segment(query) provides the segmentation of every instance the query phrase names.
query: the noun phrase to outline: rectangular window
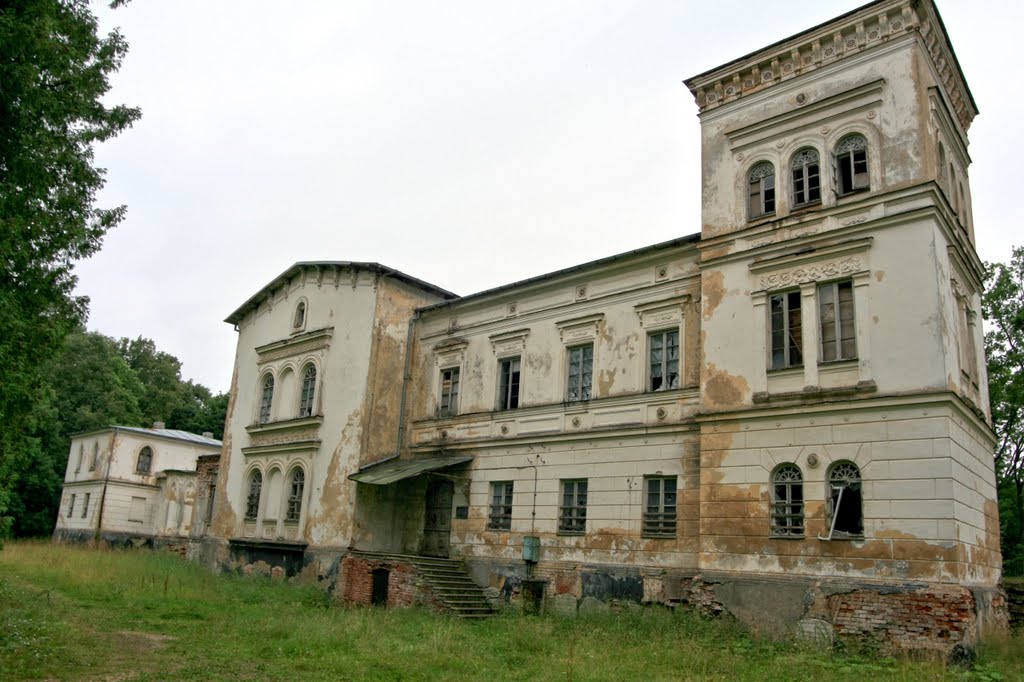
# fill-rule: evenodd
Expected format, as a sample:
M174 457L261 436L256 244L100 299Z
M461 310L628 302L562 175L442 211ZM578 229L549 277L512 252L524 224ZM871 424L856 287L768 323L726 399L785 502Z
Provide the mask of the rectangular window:
M649 335L649 390L656 391L674 389L679 388L679 330L672 330L653 333Z
M146 498L142 497L131 497L128 520L132 522L144 522L146 509Z
M516 409L519 405L520 377L520 357L501 359L499 367L499 391L498 410Z
M460 369L457 367L441 370L441 391L439 404L438 415L442 417L448 417L456 415L458 410L458 402L460 375Z
M568 375L567 398L568 402L586 401L591 399L593 363L593 344L575 347L568 350Z
M670 477L645 477L645 504L643 516L642 535L648 537L676 537L677 503L677 479L674 475Z
M789 292L770 296L770 347L771 369L777 369L802 366L801 296L799 292Z
M513 482L492 482L491 487L491 500L488 517L488 529L495 530L509 530L511 525L513 490Z
M826 362L852 359L856 358L856 343L854 325L854 307L852 282L847 281L820 285L818 290L821 348L821 361Z
M70 496L68 508L68 516L69 518L73 516L76 498L76 494L71 494Z
M208 493L206 513L206 525L210 526L212 522L214 507L214 503L216 491L216 484L211 483L208 489Z
M86 492L85 495L83 507L81 514L81 518L86 518L91 496L91 493Z
M581 534L585 533L587 494L587 480L562 480L562 502L559 509L559 517L558 532L564 534Z

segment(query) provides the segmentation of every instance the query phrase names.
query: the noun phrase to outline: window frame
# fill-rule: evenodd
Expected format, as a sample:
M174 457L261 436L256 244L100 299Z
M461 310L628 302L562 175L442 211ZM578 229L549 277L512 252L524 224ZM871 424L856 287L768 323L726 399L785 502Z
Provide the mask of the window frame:
M83 507L81 514L81 518L86 518L90 501L91 495L90 491L84 494Z
M244 514L244 521L253 522L258 520L262 498L263 476L259 469L254 469L248 474L247 481Z
M644 497L642 511L641 536L651 538L677 538L678 508L678 477L674 475L669 476L661 475L644 476ZM672 481L672 505L667 504L668 493L665 483ZM656 504L652 505L651 498L652 494L657 496ZM657 492L652 489L657 482Z
M656 392L674 390L681 388L682 382L682 335L678 326L666 328L649 331L647 335L646 374L646 387L648 392ZM662 337L662 358L659 362L660 378L663 384L655 389L654 384L655 377L653 373L654 363L653 357L654 351L654 346L653 342L656 337ZM671 376L668 370L670 362L667 350L672 347L667 342L669 336L675 336L675 343L676 357L674 361L675 365L675 386L669 382L666 386L665 378Z
M461 365L442 367L439 371L439 394L437 416L443 418L455 417L458 413L461 376Z
M74 517L74 509L76 501L76 494L71 492L69 500L67 516L69 519Z
M855 289L852 280L847 279L817 284L816 291L818 312L819 364L825 364L857 360L856 312ZM849 290L848 308L849 312L848 318L843 316L844 302L841 295L844 290ZM832 305L831 320L827 319L826 305ZM831 326L831 338L826 340L826 326ZM851 353L846 353L846 341L852 346ZM830 301L826 302L825 292L829 292Z
M293 468L288 477L288 496L286 500L286 509L284 519L284 523L298 523L301 519L302 510L305 485L305 471L299 466Z
M777 210L776 176L775 165L771 161L763 160L754 164L746 174L746 199L748 220L751 221L775 215ZM765 169L769 169L771 173L764 173ZM757 202L757 207L755 210L755 197ZM767 183L770 177L770 184Z
M869 145L867 137L857 131L843 136L836 145L832 156L834 189L837 196L842 197L862 192L870 191L870 169L868 157ZM856 144L856 140L861 141L863 146L848 146ZM862 171L858 172L859 165L863 167Z
M94 442L93 445L88 470L91 471L95 471L97 463L99 447L98 442Z
M803 298L800 290L793 289L769 294L767 310L768 316L768 366L770 371L790 369L803 367L803 331L802 308ZM784 304L781 312L782 328L777 330L775 324L776 316L774 309L774 302L777 298ZM782 334L782 364L776 364L776 333ZM798 336L794 337L792 324L793 302L794 295L796 303L795 310L798 316ZM797 355L794 360L793 353L794 347Z
M497 410L502 411L517 409L521 406L522 381L522 355L512 355L498 359L498 395Z
M560 486L558 521L558 527L557 534L562 535L586 535L586 515L588 498L588 478L574 478L572 479L561 479Z
M257 406L257 424L266 424L272 422L273 401L276 381L273 373L268 372L264 376L260 384L260 399Z
M152 475L153 465L154 452L151 446L145 445L139 451L136 460L135 473L142 475ZM144 469L143 467L143 456L146 455L146 464Z
M809 146L798 149L791 158L790 163L791 194L792 208L799 209L822 204L820 154L816 148ZM813 154L813 161L809 159L809 154Z
M298 413L299 418L311 417L314 413L318 374L318 370L314 362L308 362L304 365L302 382L300 388L300 397Z
M828 495L826 502L826 519L829 529L828 540L860 540L864 538L863 489L863 478L859 467L854 462L847 460L839 460L831 464L828 469L826 479L826 488ZM858 504L856 517L859 522L859 529L855 531L837 529L838 513L844 503L848 505L853 504ZM843 493L850 489L857 495L854 503L848 495L844 500ZM855 477L841 474L837 475L837 470L854 470Z
M296 305L293 313L292 322L292 327L293 331L301 330L305 327L308 310L308 306L305 300L300 300Z
M514 481L492 481L489 486L487 530L494 531L511 531L511 525L513 509L514 489Z
M787 462L776 467L771 474L771 495L770 528L772 538L795 538L800 539L806 537L805 509L806 501L804 486L805 482L802 471L795 463ZM799 500L794 499L795 491L799 491ZM780 489L784 492L780 495Z
M594 343L572 345L566 349L566 402L573 403L586 402L592 399L593 387ZM578 362L573 358L576 353L580 354ZM577 365L579 368L574 376L574 369ZM574 389L579 393L574 395Z

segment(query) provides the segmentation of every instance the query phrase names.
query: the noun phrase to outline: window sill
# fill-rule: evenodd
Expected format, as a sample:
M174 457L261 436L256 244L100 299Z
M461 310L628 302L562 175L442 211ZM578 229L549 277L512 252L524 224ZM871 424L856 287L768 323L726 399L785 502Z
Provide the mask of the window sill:
M778 534L771 534L770 538L774 540L797 540L797 541L806 539L806 535L801 534L801 535L790 534L786 535Z
M510 532L512 527L505 527L487 526L485 530L488 532Z
M857 366L859 360L856 356L851 358L845 358L827 361L819 361L819 368L826 369L843 369L848 367L852 368Z
M674 533L670 534L662 534L646 533L642 533L640 538L647 539L658 540L662 540L666 539L673 540L677 538L677 534Z
M323 420L323 415L312 415L310 416L293 418L285 420L263 422L250 425L246 427L247 432L252 435L271 432L281 431L309 426L319 426Z
M768 375L773 376L781 376L802 374L804 369L803 364L799 365L793 365L785 367L775 368L771 368L767 370Z
M576 531L562 530L558 530L556 535L560 536L577 537L581 536L585 536L585 531Z

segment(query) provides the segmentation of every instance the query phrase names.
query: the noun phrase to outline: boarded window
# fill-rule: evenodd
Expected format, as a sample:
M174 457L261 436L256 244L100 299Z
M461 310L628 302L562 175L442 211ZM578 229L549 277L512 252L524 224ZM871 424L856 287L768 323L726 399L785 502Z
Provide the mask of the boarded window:
M669 330L650 334L648 338L649 344L649 387L651 391L669 390L679 388L679 330Z
M588 481L584 480L562 480L562 502L559 508L559 519L558 532L565 534L581 534L585 532Z
M520 369L521 365L519 357L502 359L499 364L499 393L498 410L518 409L520 394Z
M774 166L768 162L762 162L753 167L748 177L748 216L750 220L775 213L775 199Z
M776 469L772 476L772 509L771 524L772 534L778 536L804 536L804 502L802 474L799 468L792 464L783 464Z
M274 386L274 379L272 375L267 375L264 379L262 387L260 406L258 418L258 423L263 424L269 422L271 418L271 412L273 400Z
M821 199L819 153L813 149L803 149L794 156L791 163L791 167L793 182L793 208L820 203Z
M153 451L149 446L145 446L140 450L137 461L136 469L136 473L143 474L150 474L152 467Z
M818 290L821 348L821 361L825 362L854 359L857 355L854 322L854 310L853 287L850 281L819 285Z
M246 503L245 520L256 520L259 512L260 501L263 478L260 471L256 470L250 474Z
M568 349L567 401L572 402L591 400L593 366L593 345L589 344Z
M771 369L802 366L802 344L801 299L799 291L772 295L770 299L770 347Z
M304 471L300 469L295 469L292 474L290 479L288 503L287 504L286 521L293 522L299 521L301 514L302 503L304 487Z
M841 461L832 466L829 473L829 498L828 503L829 539L858 538L863 537L863 524L861 482L859 468L851 462Z
M438 412L440 417L449 417L458 414L458 402L460 379L460 368L454 367L441 370L441 375L440 398Z
M130 501L128 520L133 522L144 523L146 516L146 498L142 497L132 497Z
M488 517L488 528L494 530L509 530L511 526L513 491L513 482L491 482L491 499Z
M673 476L663 477L645 477L645 504L643 516L642 534L647 537L675 537L676 533L677 509L677 478Z
M299 409L299 416L304 417L311 416L313 412L317 373L316 367L312 364L308 364L304 370Z

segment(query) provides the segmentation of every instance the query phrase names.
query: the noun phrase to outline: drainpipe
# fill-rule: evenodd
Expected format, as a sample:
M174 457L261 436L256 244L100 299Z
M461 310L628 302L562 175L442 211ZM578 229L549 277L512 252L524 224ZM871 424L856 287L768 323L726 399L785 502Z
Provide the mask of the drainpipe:
M97 516L97 524L94 539L99 542L101 535L105 498L109 481L110 468L114 457L114 445L117 433L116 426L112 431L109 446L109 454L105 469L103 486L101 494Z

